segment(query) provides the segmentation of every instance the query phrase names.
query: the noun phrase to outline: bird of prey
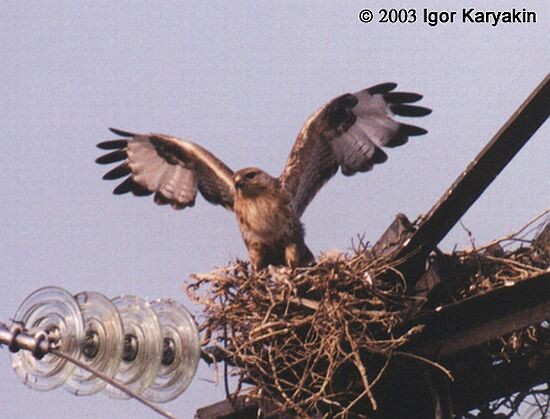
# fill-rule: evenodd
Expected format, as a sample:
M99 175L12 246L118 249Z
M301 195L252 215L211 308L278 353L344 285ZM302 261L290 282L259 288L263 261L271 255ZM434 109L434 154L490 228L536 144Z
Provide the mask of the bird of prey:
M388 157L381 147L395 147L407 143L408 137L426 134L425 129L395 121L393 115L416 117L429 114L432 110L411 104L423 98L420 94L394 91L396 83L383 83L352 94L344 94L328 102L309 117L300 131L280 176L274 177L255 167L241 169L235 172L207 150L192 142L161 134L137 134L114 129L110 130L121 138L99 143L98 147L111 152L98 158L96 163L105 164L123 162L103 176L106 180L128 177L113 190L114 194L132 193L137 196L154 195L154 201L160 205L170 204L175 210L193 206L198 190L207 201L235 212L242 236L247 248L253 268L260 270L270 265L284 265L294 268L314 263L314 257L304 242L304 229L300 219L305 209L324 184L339 170L346 176L371 170L374 165L385 162Z

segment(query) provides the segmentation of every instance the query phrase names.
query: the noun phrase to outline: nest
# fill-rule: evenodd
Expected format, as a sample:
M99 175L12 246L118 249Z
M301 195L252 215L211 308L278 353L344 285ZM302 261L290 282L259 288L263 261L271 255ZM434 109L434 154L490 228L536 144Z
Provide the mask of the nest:
M406 282L395 268L398 262L390 257L375 257L367 243L360 241L350 254L322 255L316 265L306 268L271 267L255 273L247 262L239 261L207 274L195 274L187 288L189 296L203 306L205 320L200 327L204 346L212 345L222 352L226 361L234 367L239 380L237 395L245 388L248 397L271 401L277 411L303 417L347 417L362 416L367 411L376 411L378 402L374 390L382 378L391 360L397 357L414 359L446 371L441 365L403 351L402 347L414 336L422 331L421 325L404 331L402 325L417 316L427 299L407 290ZM505 286L511 281L525 280L549 267L550 230L548 242L522 239L513 234L482 248L445 255L455 269L453 281L457 284L449 294L450 300L458 300L496 287ZM541 343L550 345L548 329L539 325L484 345L493 356L509 357ZM507 252L500 245L519 241L523 245ZM252 386L241 386L250 382Z

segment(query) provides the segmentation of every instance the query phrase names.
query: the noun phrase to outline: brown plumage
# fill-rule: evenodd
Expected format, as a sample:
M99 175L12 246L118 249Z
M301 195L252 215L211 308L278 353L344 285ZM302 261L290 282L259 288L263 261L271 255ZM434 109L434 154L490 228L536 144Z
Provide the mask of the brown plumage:
M116 195L129 192L139 196L154 194L154 201L160 205L169 204L177 210L193 205L198 191L210 202L234 211L254 269L261 269L269 265L305 266L313 262L314 258L304 241L304 229L300 221L301 215L319 190L340 168L343 174L347 176L371 170L374 164L385 162L387 156L381 147L394 147L407 143L408 137L426 134L425 129L396 122L391 116L423 116L431 113L429 109L408 104L419 100L423 97L415 93L392 92L397 84L385 83L351 94L346 94L332 100L315 112L306 122L299 133L282 173L277 179L257 168L241 169L235 173L207 150L191 142L160 134L135 134L113 129L111 131L125 138L99 143L98 148L113 151L95 160L101 164L123 162L105 175L103 179L116 179L129 176L113 190Z
M234 208L241 231L242 236L248 249L251 262L256 269L260 269L269 265L286 265L292 267L308 265L314 261L313 255L304 242L304 229L292 206L292 196L287 192L278 179L272 177L258 168L246 168L236 172L233 178L236 192Z

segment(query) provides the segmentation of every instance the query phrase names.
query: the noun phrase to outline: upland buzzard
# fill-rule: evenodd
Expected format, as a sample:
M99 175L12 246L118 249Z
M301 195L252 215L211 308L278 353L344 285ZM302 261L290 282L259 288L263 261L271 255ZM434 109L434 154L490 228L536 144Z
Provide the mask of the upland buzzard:
M198 190L207 201L235 212L253 267L259 270L269 265L305 266L313 262L314 258L304 241L304 230L300 219L304 211L319 190L339 169L346 176L371 170L375 164L383 163L388 157L381 147L395 147L407 143L408 137L426 134L425 129L395 121L393 115L417 117L429 114L430 110L424 107L410 105L423 97L415 93L395 92L396 83L383 83L352 94L345 94L330 101L314 113L305 123L298 135L281 175L275 178L258 168L246 168L234 172L211 153L195 143L162 134L136 134L114 129L110 131L124 138L99 143L98 147L105 150L114 150L96 159L97 163L105 164L123 161L120 165L105 174L104 179L127 178L113 190L115 194L132 193L139 196L154 194L154 201L159 205L169 204L177 210L194 205Z

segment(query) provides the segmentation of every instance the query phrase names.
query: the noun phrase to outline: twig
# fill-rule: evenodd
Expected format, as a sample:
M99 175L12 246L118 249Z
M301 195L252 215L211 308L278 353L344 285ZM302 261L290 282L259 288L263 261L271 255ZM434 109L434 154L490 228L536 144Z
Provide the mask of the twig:
M550 207L539 214L529 221L522 227L517 231L504 236L498 239L492 241L480 247L466 250L465 253L481 252L481 251L491 247L504 241L512 240L518 236L526 229L533 224L542 218L550 213Z
M445 368L441 365L424 357L414 354L405 352L395 351L394 355L413 359L429 365L441 371L450 381L454 381L452 374L449 370Z

